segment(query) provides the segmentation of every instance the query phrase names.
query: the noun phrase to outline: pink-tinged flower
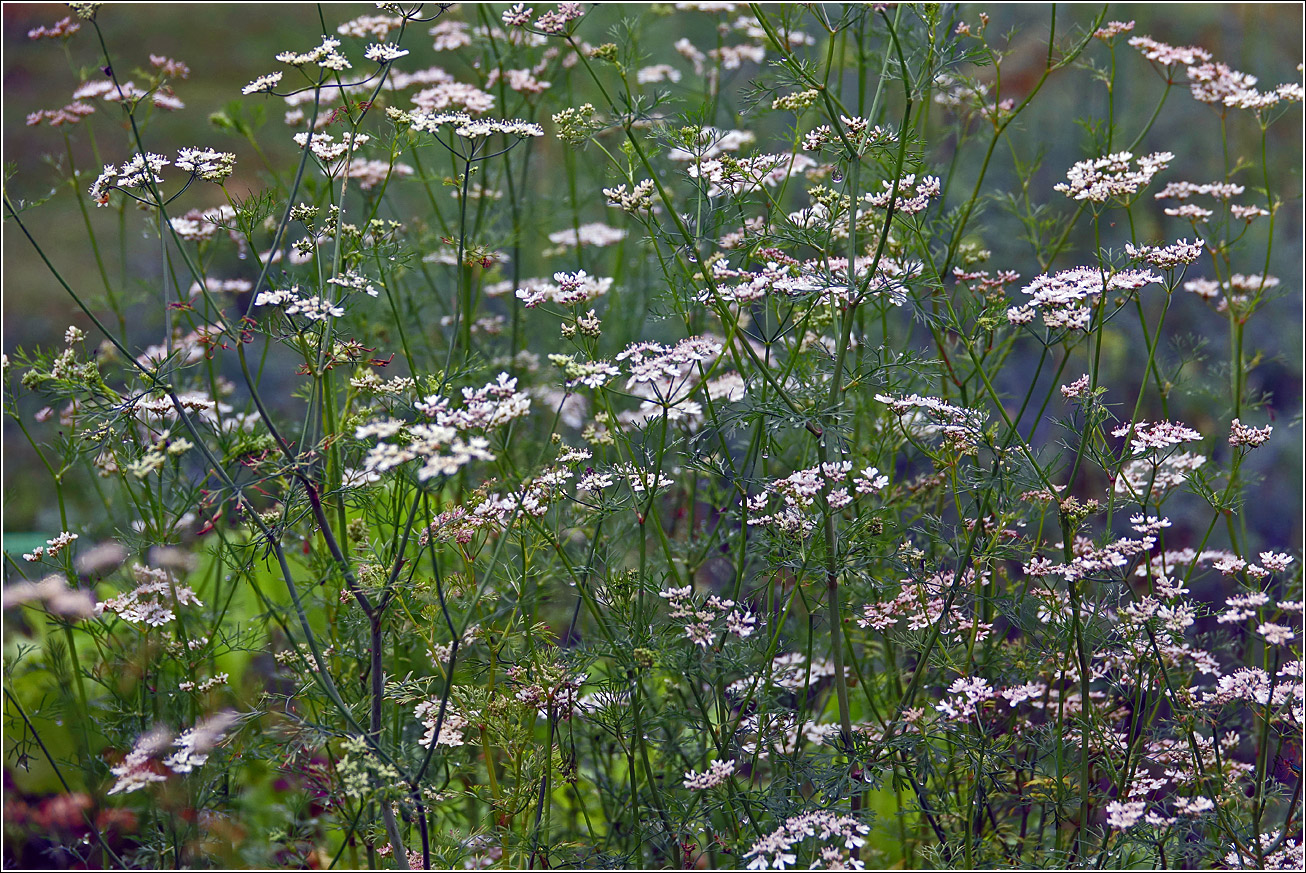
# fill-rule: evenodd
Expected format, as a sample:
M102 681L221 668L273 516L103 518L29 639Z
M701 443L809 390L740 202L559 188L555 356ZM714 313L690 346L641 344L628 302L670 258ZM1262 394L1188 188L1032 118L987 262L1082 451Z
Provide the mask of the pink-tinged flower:
M1276 92L1261 93L1254 87L1257 81L1256 77L1232 69L1223 63L1209 62L1190 66L1187 70L1192 96L1200 102L1222 105L1233 108L1260 109L1276 104L1280 98Z
M1130 38L1128 44L1140 51L1147 60L1166 66L1190 65L1211 59L1210 53L1198 47L1175 47L1140 34L1140 36Z
M864 835L870 832L869 826L850 816L841 816L821 810L806 813L787 819L779 828L759 838L742 857L750 860L747 866L749 870L784 869L797 863L796 854L789 849L809 838L816 839L828 849L834 849L836 857L823 859L828 869L856 866L848 856L837 848L841 845L844 850L855 850L866 844Z
M379 41L386 39L391 31L400 28L403 24L403 20L397 16L375 15L363 15L339 25L336 30L340 35L363 39L368 38Z
M937 176L923 176L918 182L914 174L910 174L899 180L896 200L893 196L893 182L886 180L882 182L883 191L877 194L873 192L864 196L865 201L876 208L887 208L892 201L895 212L905 215L916 214L926 209L931 199L938 196L941 190L941 182Z
M736 769L736 762L718 760L711 763L708 770L701 773L686 770L684 782L685 787L694 790L706 790L722 784L727 781Z
M135 565L132 570L138 584L135 589L95 605L97 615L107 611L115 613L124 621L157 627L170 622L176 618L174 606L192 605L204 606L191 588L173 580L168 571Z
M1133 827L1143 816L1146 810L1146 803L1142 801L1131 801L1127 802L1113 801L1107 804L1106 809L1108 826L1117 830L1123 830Z
M472 40L469 31L469 27L466 22L451 20L445 20L437 22L428 32L433 38L433 50L438 51L451 51L471 44Z
M436 698L420 702L414 707L414 716L427 730L418 742L422 747L443 746L457 747L465 744L465 730L470 722L466 717L446 704L441 714L441 700ZM438 738L436 734L437 725L439 729Z
M1282 573L1287 571L1289 565L1293 562L1294 558L1290 555L1286 553L1265 551L1258 554L1262 565L1270 571Z
M1268 425L1262 428L1243 426L1239 419L1234 419L1231 423L1228 443L1233 446L1244 446L1248 448L1258 447L1269 440L1273 427Z
M127 754L121 764L111 768L111 773L118 779L108 791L109 795L134 792L152 784L166 781L166 772L158 772L163 768L154 762L154 757L169 745L171 737L167 730L161 727L143 734L137 741L132 751Z
M81 24L70 17L65 17L48 28L43 26L32 29L27 32L27 37L32 40L45 39L67 39L80 30Z
M1027 700L1041 698L1048 686L1040 682L1031 682L1022 685L1010 687L1002 690L999 694L1007 700L1010 706L1014 707Z
M418 92L411 99L413 104L424 113L441 113L453 108L461 108L464 112L477 115L490 111L494 107L495 99L493 95L467 83L449 80L437 82ZM430 129L430 124L423 126L414 115L414 129ZM451 116L448 120L461 120Z
M936 709L949 721L958 721L968 719L977 715L984 702L995 696L995 690L989 685L987 680L981 677L960 677L949 686L948 693L951 697L943 699L936 705Z
M1152 450L1161 450L1186 442L1200 441L1203 437L1201 433L1181 423L1164 421L1150 424L1144 420L1132 425L1127 423L1111 431L1112 435L1118 437L1128 436L1132 429L1132 454L1140 455Z
M1070 399L1078 398L1087 395L1090 382L1090 378L1088 374L1084 374L1080 378L1069 384L1060 386L1060 391L1065 399Z
M1135 26L1135 20L1125 22L1112 20L1102 27L1094 31L1094 37L1103 41L1109 41L1113 38L1121 33L1132 31Z
M1161 458L1141 458L1128 462L1113 483L1113 494L1139 499L1144 495L1149 495L1149 499L1157 500L1173 489L1186 482L1190 474L1205 464L1206 457L1198 453L1180 452L1167 455Z
M1182 204L1181 206L1175 207L1171 207L1164 209L1164 213L1168 216L1183 218L1195 223L1205 221L1211 217L1214 213L1212 210L1192 204Z
M1264 637L1267 642L1272 645L1284 645L1295 637L1293 629L1287 626L1268 622L1258 626L1257 633Z
M173 741L171 745L179 749L162 762L173 772L181 774L189 773L206 762L212 749L216 746L228 729L240 718L235 711L226 710L200 720L194 727L185 731Z
M1204 250L1205 243L1201 238L1190 244L1184 238L1170 245L1164 246L1142 246L1136 247L1126 242L1125 250L1133 261L1142 261L1158 269L1171 270L1181 265L1191 264L1199 258Z
M513 27L523 27L529 24L534 11L532 8L525 7L523 3L518 3L503 13L501 17L504 24Z
M740 638L746 638L754 632L757 626L756 616L741 609L731 600L723 600L714 594L701 603L696 602L692 586L663 590L659 596L667 600L670 608L669 617L684 621L686 639L705 649L716 644L716 634L723 618L726 631Z
M666 64L657 64L641 68L637 72L637 81L641 84L648 84L668 81L675 83L681 80L682 74L678 69Z
M1087 329L1091 322L1093 301L1104 292L1128 293L1162 280L1160 276L1148 270L1125 270L1104 274L1102 270L1092 267L1078 267L1052 274L1044 274L1033 279L1022 291L1032 297L1029 303L1008 313L1008 319L1014 323L1025 323L1032 319L1035 311L1041 312L1045 323L1049 328L1078 330Z

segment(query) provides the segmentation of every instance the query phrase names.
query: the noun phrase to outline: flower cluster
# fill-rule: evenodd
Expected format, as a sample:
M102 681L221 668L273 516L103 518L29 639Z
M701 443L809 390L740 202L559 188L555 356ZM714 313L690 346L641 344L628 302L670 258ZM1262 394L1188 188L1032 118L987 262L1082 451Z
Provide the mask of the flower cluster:
M727 258L718 258L712 263L711 270L715 285L715 297L710 289L699 296L699 302L708 303L715 299L736 304L747 304L772 295L783 298L806 298L819 303L837 302L841 307L873 295L882 295L894 305L901 305L906 297L905 289L907 282L919 273L922 265L902 262L892 258L857 257L850 281L847 258L816 258L800 262L774 251L769 253L773 258L754 271L733 268Z
M421 722L426 731L418 742L424 748L430 749L432 745L454 747L464 745L466 741L465 732L470 722L465 716L446 705L441 719L441 702L438 698L419 702L414 709L414 718ZM435 736L438 725L439 735Z
M1201 433L1181 423L1165 422L1149 423L1144 420L1133 424L1127 423L1111 431L1113 436L1122 437L1133 435L1131 446L1133 455L1140 455L1150 451L1166 449L1185 442L1199 441L1203 438Z
M1011 324L1025 324L1032 321L1036 312L1041 312L1045 324L1052 329L1087 330L1091 325L1093 313L1092 302L1105 292L1129 293L1161 281L1161 277L1147 270L1124 270L1108 273L1094 267L1077 267L1054 274L1044 274L1036 278L1022 290L1032 298L1028 303L1008 309L1007 316Z
M707 770L701 773L686 770L684 782L685 787L692 790L706 790L720 785L726 782L736 769L736 762L717 760L712 762Z
M178 154L173 166L205 181L220 183L234 172L235 154L220 152L210 148L182 148Z
M1209 62L1189 67L1187 73L1193 98L1199 102L1226 107L1258 111L1272 107L1282 102L1301 102L1303 98L1303 87L1296 83L1282 84L1272 91L1261 92L1254 87L1258 81L1256 77L1231 69L1223 63Z
M642 342L632 343L616 356L615 360L626 363L629 375L626 384L627 389L648 388L652 397L664 404L671 404L700 366L706 370L724 348L718 340L708 337L695 336L686 338L669 347L655 342Z
M835 144L850 146L854 156L865 154L873 149L884 148L894 145L897 141L897 133L891 129L877 125L870 124L866 119L841 116L842 129L838 131L833 130L830 125L822 125L810 130L805 134L802 145L803 149L808 151L819 152Z
M483 114L493 109L496 99L493 95L473 85L444 77L413 95L410 102L424 113L442 113L454 107L459 107L470 116ZM397 123L408 123L418 113L409 113L393 107L387 109L387 116Z
M44 546L35 547L32 552L23 554L24 561L33 562L54 559L75 540L79 538L78 534L65 531L53 538L47 540Z
M350 68L349 62L337 50L342 43L339 39L323 36L322 41L319 46L305 53L298 53L291 51L280 52L275 57L278 62L295 67L302 67L310 65L316 65L323 69L334 71L342 71Z
M819 810L788 818L779 828L756 841L743 857L750 860L746 869L755 870L775 869L782 870L796 864L797 856L791 849L812 837L822 845L819 854L821 864L828 869L865 869L862 860L850 854L865 844L864 835L870 832L869 826L850 816Z
M293 136L294 141L302 148L309 147L315 157L327 165L340 161L370 141L371 137L366 134L356 134L346 131L340 134L340 142L335 141L333 135L319 132L298 133Z
M1244 425L1236 418L1231 422L1228 443L1233 446L1244 446L1250 448L1258 447L1268 441L1274 428L1268 425L1261 428L1257 428Z
M135 104L148 99L154 107L170 111L182 109L186 105L166 86L160 86L149 90L143 89L130 80L118 81L111 79L95 79L83 83L72 94L74 101L101 99L117 102L129 107Z
M703 604L696 604L692 586L662 590L659 596L667 600L670 607L669 616L674 619L686 619L685 638L705 649L718 645L716 634L722 622L726 632L745 639L752 634L757 626L757 617L737 606L734 601L711 595Z
M396 120L405 121L416 131L437 133L447 127L451 128L454 134L465 139L480 139L497 134L522 138L543 136L545 131L537 124L520 120L506 121L487 119L475 119L465 113L449 112L411 112Z
M1205 241L1200 239L1190 244L1185 238L1165 246L1135 246L1126 242L1125 250L1131 260L1144 262L1156 268L1169 271L1183 265L1191 264L1201 256L1205 249Z
M563 32L569 22L579 19L584 13L580 3L565 2L557 5L555 9L543 13L532 23L533 9L519 3L503 13L501 17L504 25L521 28L532 28L543 34L558 34Z
M992 623L976 621L961 604L954 603L945 610L947 592L952 588L955 575L952 571L944 571L919 582L904 580L899 592L892 600L865 604L854 621L861 628L871 628L878 632L897 628L903 620L907 631L927 630L939 626L940 634L945 638L955 634L973 635L977 642L984 640L992 630ZM973 584L975 572L967 571L962 580L962 584Z
M488 450L489 440L481 435L465 439L459 434L471 430L486 430L506 424L529 413L530 397L516 389L516 380L502 372L497 379L480 389L463 389L464 406L452 410L447 398L432 394L414 405L416 410L431 421L406 424L391 418L357 426L355 439L377 438L381 439L368 453L363 464L364 472L381 474L413 460L424 461L417 474L419 480L451 475L473 460L494 460L495 455ZM398 438L399 443L385 441Z
M165 729L159 728L141 735L131 752L126 755L120 764L111 768L111 773L118 779L106 793L110 795L135 792L152 784L166 781L167 775L158 771L153 759L156 755L168 747L171 737Z
M138 564L133 566L133 574L138 585L133 590L96 604L95 611L98 616L106 611L115 613L124 621L158 627L176 619L174 608L186 605L204 606L191 588L175 580L168 570L145 567Z
M1174 47L1146 36L1140 35L1129 39L1128 44L1137 49L1149 61L1166 66L1187 66L1208 60L1212 57L1206 50L1198 47Z
M311 322L344 316L345 309L334 302L315 295L301 296L299 285L294 285L289 288L281 289L270 289L259 292L254 301L254 306L278 306L285 315L299 315Z
M165 182L161 172L170 163L187 172L194 178L220 184L233 172L235 159L234 154L208 149L183 148L178 153L176 161L172 162L160 155L152 153L138 154L120 166L106 165L89 190L90 197L100 206L108 206L110 192L115 189L150 189Z
M60 575L48 575L39 582L21 581L3 588L3 603L5 608L16 607L26 603L36 602L49 612L70 620L86 619L96 615L96 605L94 597L88 590L69 588L66 577Z
M904 397L877 394L874 399L887 405L892 413L898 417L907 431L924 438L940 433L949 443L962 449L973 447L979 440L988 414L982 410L957 406L936 398L912 394Z
M619 243L627 237L627 230L615 228L601 222L593 222L548 234L549 241L558 248L545 252L546 256L579 246L604 247Z
M1133 559L1149 552L1156 544L1156 536L1147 535L1141 538L1120 537L1112 539L1101 547L1084 537L1076 537L1071 547L1071 557L1068 562L1056 563L1039 556L1032 557L1023 567L1025 573L1035 579L1056 575L1070 582L1100 574L1117 573L1128 567Z
M164 760L164 765L175 773L185 774L206 763L212 750L223 737L227 731L239 718L238 714L229 710L225 710L201 720L192 728L186 730L172 741L172 746L177 747L177 751Z
M29 126L34 126L46 123L57 128L67 124L78 124L85 117L94 113L97 109L94 105L83 101L76 100L57 110L39 110L27 115L25 123Z
M653 193L655 189L655 183L651 180L643 180L634 184L632 189L628 190L627 185L623 184L614 187L604 188L602 192L607 200L608 204L630 213L647 213L653 208Z
M574 673L565 665L556 661L540 665L532 676L524 667L514 666L507 671L509 681L519 687L514 698L539 712L541 716L569 720L578 708L579 691L587 679L587 675Z
M1132 499L1158 501L1171 491L1186 482L1191 474L1205 464L1207 458L1203 454L1187 452L1173 452L1158 458L1149 457L1128 461L1113 482L1113 493L1119 496L1126 496Z
M687 172L691 178L707 181L707 197L717 197L723 195L740 196L755 190L760 186L777 187L790 178L801 174L816 165L816 161L802 154L763 154L749 157L739 158L728 156L703 160L688 167Z
M369 38L377 40L384 40L392 30L399 28L403 25L403 19L395 16L383 15L364 15L342 23L337 27L337 31L340 35L356 38Z
M888 484L888 477L883 475L874 467L866 467L854 475L852 461L823 464L796 472L786 477L771 481L764 490L746 501L749 525L770 527L786 535L807 536L815 530L819 519L811 512L820 496L832 510L840 510L852 503L859 497L880 491ZM782 506L772 514L765 514L772 497L781 496Z
M915 174L909 174L898 181L896 195L894 191L895 184L888 180L882 181L883 192L866 194L864 198L870 205L879 208L887 208L891 205L898 214L911 215L924 211L932 198L938 197L941 191L941 180L936 176L924 176L917 180Z
M935 707L947 721L965 721L977 716L986 701L994 698L996 692L989 684L987 680L981 677L959 677L948 687L947 692L951 697L943 699Z
M529 279L524 281L516 291L516 297L522 301L526 307L533 308L545 302L551 302L566 306L572 306L592 301L608 293L613 284L613 278L590 276L584 269L573 272L558 272L553 275L553 284L541 279Z
M80 30L81 24L70 17L65 17L49 27L41 26L28 30L27 37L32 40L47 39L67 39Z
M1136 167L1132 166L1134 155L1127 151L1108 155L1100 158L1078 162L1067 172L1067 182L1055 185L1053 189L1064 193L1075 200L1102 203L1114 199L1127 201L1130 196L1149 183L1158 172L1166 168L1175 156L1170 152L1157 152L1138 158Z

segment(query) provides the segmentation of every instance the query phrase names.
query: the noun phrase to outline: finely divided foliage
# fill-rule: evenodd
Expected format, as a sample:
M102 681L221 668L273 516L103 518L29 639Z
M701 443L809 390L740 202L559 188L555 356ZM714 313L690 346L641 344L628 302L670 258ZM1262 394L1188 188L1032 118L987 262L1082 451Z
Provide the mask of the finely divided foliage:
M390 5L344 23L310 10L263 69L220 84L235 102L210 117L218 146L170 146L158 116L187 111L188 65L115 43L102 24L127 10L86 2L27 36L62 45L87 76L27 120L60 156L60 196L35 208L6 172L5 227L34 251L77 313L60 346L5 355L7 425L53 482L59 532L5 559L5 863L145 867L580 868L1170 867L1299 868L1303 862L1301 752L1303 696L1301 548L1248 503L1265 457L1286 458L1301 412L1251 375L1261 313L1287 291L1281 227L1300 227L1301 191L1274 169L1300 161L1300 82L1265 86L1198 47L1174 47L1087 9L1036 8L1039 30L998 35L984 11L941 5ZM1053 166L1032 120L1048 91L1066 82L1094 98L1073 156ZM99 269L85 275L41 238L34 216L68 202L77 210ZM149 291L106 268L117 235L154 266ZM1159 121L1182 109L1206 127L1163 143ZM1129 114L1118 99L1125 76L1156 110ZM1199 351L1172 324L1212 326ZM1179 167L1223 168L1190 182ZM1014 40L1040 45L1032 68Z

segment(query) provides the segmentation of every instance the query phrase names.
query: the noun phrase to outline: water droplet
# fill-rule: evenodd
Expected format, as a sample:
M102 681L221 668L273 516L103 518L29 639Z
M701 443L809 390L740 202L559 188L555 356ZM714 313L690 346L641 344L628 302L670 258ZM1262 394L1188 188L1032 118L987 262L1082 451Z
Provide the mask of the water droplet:
M831 179L836 183L841 183L844 178L844 171L839 167L832 168Z

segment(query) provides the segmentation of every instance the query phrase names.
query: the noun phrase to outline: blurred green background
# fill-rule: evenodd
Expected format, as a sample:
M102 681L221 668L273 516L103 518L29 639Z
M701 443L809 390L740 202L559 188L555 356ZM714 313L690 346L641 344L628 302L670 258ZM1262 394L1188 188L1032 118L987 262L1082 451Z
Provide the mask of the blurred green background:
M246 143L211 128L206 118L239 97L240 86L278 66L272 58L278 51L308 48L343 21L377 11L374 4L109 4L98 17L120 73L148 65L148 54L172 56L190 65L191 77L175 87L186 108L151 121L150 142L161 153L182 146L208 146L237 152L234 190L259 187L258 164ZM73 286L94 294L100 283L66 171L63 136L57 128L24 126L27 113L64 106L80 81L101 76L93 32L87 28L73 38L66 55L58 41L28 41L26 31L70 14L62 4L5 4L3 8L4 88L4 159L10 195L17 199L54 198L23 216ZM1256 316L1252 355L1264 351L1263 363L1251 374L1250 389L1272 392L1276 440L1250 457L1246 472L1265 476L1247 522L1271 546L1300 542L1301 432L1288 424L1301 421L1302 110L1296 108L1271 131L1272 176L1287 204L1278 219L1271 272L1282 280L1282 296ZM1203 46L1232 67L1258 76L1265 87L1300 79L1302 7L1296 4L1121 4L1110 7L1109 19L1137 20L1136 31L1173 44ZM1093 156L1078 116L1105 117L1105 92L1084 69L1055 74L1014 135L1027 158L1039 147L1046 153L1034 190L1058 210L1066 205L1050 188L1075 161ZM3 244L3 350L57 345L67 324L90 328L17 231L6 222ZM1209 181L1222 176L1223 159L1216 118L1210 107L1194 102L1181 86L1172 94L1157 125L1138 151L1171 150L1178 158L1161 180ZM42 469L9 421L4 422L4 531L58 531L58 519ZM1050 5L962 6L961 18L976 24L981 10L991 13L990 37L1014 32L1003 72L1011 95L1032 83L1044 60ZM598 44L621 16L652 15L649 61L687 66L669 47L676 37L686 36L704 48L716 43L712 17L692 12L658 16L653 6L613 4L594 10L581 35ZM1134 51L1121 44L1117 116L1127 141L1143 126L1161 91L1161 82ZM105 251L108 273L141 290L157 287L158 243L143 237L141 225L129 231L125 248ZM990 206L979 225L996 267L1017 269L1027 280L1035 270L1010 217ZM1228 332L1225 321L1190 298L1171 309L1166 332L1208 339L1212 358L1225 357ZM414 52L399 65L412 71L438 63L463 78L471 71L451 53L434 53L423 27L404 41ZM280 100L257 98L270 118L259 139L274 162L297 153L280 121ZM722 83L722 123L745 104L743 92L759 69L747 64ZM141 304L131 310L132 339L140 347L160 340L158 306ZM103 110L93 117L104 161L123 160L125 136L111 136L120 119ZM1235 154L1252 155L1257 130L1248 113L1232 113L1228 127ZM77 197L99 171L81 128L73 128L73 150L83 175ZM1060 34L1082 26L1102 8L1090 4L1058 7ZM1146 239L1192 236L1183 223L1157 221L1139 232ZM1242 272L1259 272L1255 254L1266 229L1263 221L1251 233ZM1016 185L1008 165L991 172L987 186L1008 190ZM1059 268L1081 263L1092 242L1081 236ZM1018 365L1006 368L1004 390L1023 392ZM551 174L536 173L540 196L550 196ZM540 145L545 162L561 147L552 137ZM116 222L91 210L97 226L110 233ZM956 171L973 179L974 162L963 158ZM206 193L184 201L186 207L211 205ZM601 198L594 198L592 221L603 217ZM1208 433L1217 425L1210 419L1191 422ZM1089 56L1105 64L1106 52L1096 45ZM1124 228L1102 244L1119 247ZM476 21L471 7L450 14ZM678 110L692 111L692 98Z

